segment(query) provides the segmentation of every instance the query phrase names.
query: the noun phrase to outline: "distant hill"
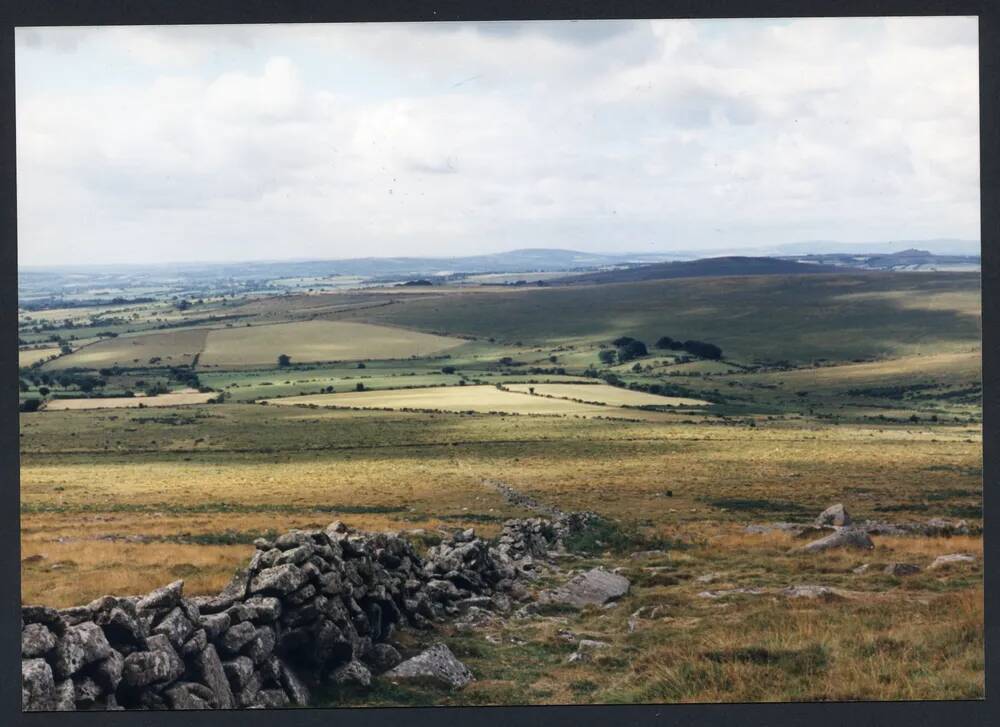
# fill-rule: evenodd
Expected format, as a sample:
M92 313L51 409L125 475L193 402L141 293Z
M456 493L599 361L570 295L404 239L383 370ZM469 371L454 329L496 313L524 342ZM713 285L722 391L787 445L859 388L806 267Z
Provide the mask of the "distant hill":
M981 258L977 255L936 254L926 250L909 248L891 253L824 253L782 257L781 259L803 262L882 271L920 271L953 270L970 271L979 270Z
M750 257L731 256L685 261L648 264L566 277L555 280L552 284L607 283L619 283L682 278L737 276L814 274L844 272L841 268L832 265L818 264L766 257Z

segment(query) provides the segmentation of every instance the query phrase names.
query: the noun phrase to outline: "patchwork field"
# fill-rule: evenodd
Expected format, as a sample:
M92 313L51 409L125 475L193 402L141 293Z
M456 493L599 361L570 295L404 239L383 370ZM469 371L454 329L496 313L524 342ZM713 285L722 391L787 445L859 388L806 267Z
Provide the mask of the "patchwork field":
M347 322L313 320L300 322L214 330L209 333L198 365L202 368L253 366L276 363L278 356L284 354L290 356L293 362L305 363L323 361L373 359L401 359L438 353L463 344L463 340L389 327Z

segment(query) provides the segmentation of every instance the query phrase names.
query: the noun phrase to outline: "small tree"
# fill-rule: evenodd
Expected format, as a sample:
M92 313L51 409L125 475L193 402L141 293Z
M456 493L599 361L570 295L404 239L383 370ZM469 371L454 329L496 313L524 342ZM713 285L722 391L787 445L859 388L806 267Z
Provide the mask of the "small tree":
M291 361L291 357L286 354L280 354L277 359L279 367L286 367L290 365Z
M359 381L356 385L356 391L362 391L366 388L365 387L364 383L360 382Z
M601 362L607 365L614 363L616 357L616 353L609 349L607 350L603 350L599 352L599 358Z
M50 393L50 389L48 387L42 386L43 387L39 387L38 392L42 397L46 396Z

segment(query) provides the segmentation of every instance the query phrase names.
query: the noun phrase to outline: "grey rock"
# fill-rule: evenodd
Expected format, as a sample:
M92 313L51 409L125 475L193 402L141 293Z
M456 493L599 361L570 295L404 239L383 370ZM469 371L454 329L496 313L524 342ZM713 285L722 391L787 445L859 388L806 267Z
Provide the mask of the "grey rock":
M257 672L253 672L249 680L242 689L234 693L234 701L236 706L240 708L246 708L256 704L262 685L261 675Z
M52 664L54 675L60 680L74 674L86 665L109 656L112 650L110 645L100 627L90 621L74 626L68 627L53 651Z
M213 641L226 631L230 626L230 616L226 613L216 613L214 614L202 615L200 619L200 625L204 630L209 641Z
M104 631L108 639L114 644L126 644L139 647L145 646L145 632L134 603L119 598L118 603L106 609L99 610L95 613L94 620Z
M416 656L406 660L384 675L394 682L428 683L455 689L462 688L473 680L473 676L467 667L458 660L446 645L438 643Z
M340 686L357 686L365 688L370 686L372 679L371 671L363 664L357 660L353 660L333 671L331 675L331 680L336 684Z
M218 645L224 654L236 654L248 643L256 636L256 629L254 625L248 621L239 623L227 630L219 640Z
M830 549L841 548L872 550L875 546L869 535L861 529L843 528L829 535L809 543L799 549L799 552L809 553L820 552Z
M306 577L297 566L290 564L285 564L262 570L250 582L249 589L250 593L270 593L287 594L292 592L304 585Z
M199 629L180 647L179 652L183 659L187 659L202 651L208 644L207 632L203 629Z
M279 659L278 664L279 679L282 687L293 705L307 706L310 700L310 693L304 682L292 669L289 665Z
M76 709L75 696L75 687L72 679L69 678L55 684L52 707L52 711L73 711Z
M826 508L817 518L815 522L816 526L833 526L840 527L852 525L852 519L843 504L838 503Z
M22 711L46 711L53 708L55 686L52 669L44 659L38 658L23 659L21 663L21 677Z
M178 580L153 591L138 601L137 608L141 610L160 609L167 609L175 607L180 603L184 580Z
M56 637L43 623L26 624L21 633L21 650L22 658L34 658L43 656L54 648L57 643Z
M958 564L973 563L977 560L974 555L962 553L954 553L952 554L942 555L937 557L928 568L930 570L936 570L940 568L952 566Z
M104 693L104 691L98 683L91 677L74 678L74 700L75 704L78 709L87 709L93 706L100 700Z
M195 631L195 627L187 617L182 609L175 606L151 631L155 634L161 634L167 637L171 644L176 648L180 648L183 644Z
M273 652L276 642L275 634L273 629L267 626L262 626L256 629L255 636L242 647L241 652L252 659L255 664L261 663Z
M100 661L93 664L88 669L94 679L106 693L114 693L122 679L124 663L124 658L118 651L112 650L109 656Z
M212 690L204 685L193 682L179 682L164 690L163 694L170 707L175 710L213 709L214 703L215 695Z
M282 689L261 689L257 696L257 703L266 708L284 708L289 706L291 701L286 692Z
M253 661L247 656L239 656L233 659L221 663L225 674L232 689L235 692L241 691L250 681L255 671L255 666Z
M307 561L314 552L314 547L311 542L308 542L283 552L276 558L275 565L287 564L300 565Z
M148 640L151 650L133 653L125 657L122 675L122 682L131 687L141 687L156 683L170 682L179 678L184 672L184 664L166 638L160 634Z
M919 565L908 563L902 563L894 562L888 564L885 568L883 572L887 575L898 577L904 577L918 573L922 570Z
M578 608L588 605L602 605L618 599L628 593L630 586L629 580L623 576L608 571L602 568L595 568L572 578L565 586L544 593L540 599L542 602L559 604Z
M244 605L248 610L249 620L259 623L267 623L275 621L280 617L282 610L282 605L280 599L273 597L257 596L253 596L244 601Z
M397 649L389 644L383 643L378 643L373 645L365 657L367 664L377 673L381 673L390 670L402 662L402 658Z
M210 644L198 654L194 658L192 662L193 670L200 682L209 688L214 695L214 703L218 709L230 709L237 705L222 663L214 646Z
M824 586L810 585L797 585L784 588L782 593L785 597L792 598L806 598L811 599L834 600L841 597L835 589Z

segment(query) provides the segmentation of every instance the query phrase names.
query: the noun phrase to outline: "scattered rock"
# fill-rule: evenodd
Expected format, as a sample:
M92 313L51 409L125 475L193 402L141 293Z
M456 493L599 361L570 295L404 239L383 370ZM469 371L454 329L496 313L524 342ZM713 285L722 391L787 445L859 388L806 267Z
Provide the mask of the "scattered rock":
M608 649L612 646L609 643L601 641L588 639L581 639L578 643L576 651L568 657L567 662L572 663L589 660L595 653Z
M831 534L802 546L798 551L808 553L819 552L836 548L844 548L872 550L875 546L868 534L861 530L849 528L843 528Z
M897 577L904 577L918 573L922 570L919 565L908 563L893 562L888 564L883 570L884 574Z
M944 567L948 567L956 564L967 563L974 563L978 559L974 555L963 553L955 553L938 556L929 567L929 570L935 570Z
M397 649L390 645L384 643L374 644L370 652L365 656L367 662L375 672L380 673L390 670L402 662L402 658Z
M428 683L453 689L462 688L473 680L473 676L466 666L457 659L446 645L438 643L416 656L406 660L384 675L394 682L405 682Z
M630 586L629 580L623 576L612 573L602 568L595 568L574 577L562 587L541 594L540 602L562 605L578 608L588 605L601 605L618 599L628 593Z
M786 587L781 593L788 598L801 598L831 600L841 597L839 593L834 589L825 586L807 585L800 585Z
M370 686L372 679L371 671L363 664L357 660L353 660L334 671L331 676L332 681L340 686L356 686L366 688Z
M852 519L843 504L838 503L830 506L821 513L814 522L818 526L829 526L842 527L852 525Z

